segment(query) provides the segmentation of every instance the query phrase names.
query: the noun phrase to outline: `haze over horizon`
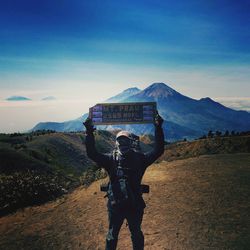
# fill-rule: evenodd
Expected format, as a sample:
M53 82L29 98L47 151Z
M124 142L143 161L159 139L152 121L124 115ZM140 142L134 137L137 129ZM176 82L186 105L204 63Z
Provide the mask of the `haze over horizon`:
M48 1L15 0L1 3L0 16L0 111L1 119L0 132L10 132L28 130L39 121L63 121L76 118L87 111L89 106L113 96L130 87L144 88L154 82L164 82L177 91L192 98L199 99L208 96L234 109L250 110L250 32L248 28L250 5L247 1L230 1L210 2L184 1L178 2L154 0L117 2L113 0L109 1ZM22 96L32 99L31 101L5 101L10 96ZM52 96L57 100L40 100Z

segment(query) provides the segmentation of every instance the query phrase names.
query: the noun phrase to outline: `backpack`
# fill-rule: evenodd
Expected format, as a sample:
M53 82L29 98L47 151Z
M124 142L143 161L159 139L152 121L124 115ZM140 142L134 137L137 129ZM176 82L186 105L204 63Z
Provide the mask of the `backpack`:
M114 150L113 154L114 166L112 180L113 178L112 183L110 181L108 185L107 195L110 201L111 205L111 206L130 207L134 207L135 205L135 197L130 183L129 182L129 175L133 170L126 168L122 165L122 157L118 152L117 150Z

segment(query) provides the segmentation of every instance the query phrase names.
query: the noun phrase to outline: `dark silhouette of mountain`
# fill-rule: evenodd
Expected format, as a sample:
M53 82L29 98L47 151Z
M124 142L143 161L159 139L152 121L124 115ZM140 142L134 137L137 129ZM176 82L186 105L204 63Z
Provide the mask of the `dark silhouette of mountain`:
M197 100L183 95L170 87L164 83L154 83L145 89L140 91L136 88L128 89L114 97L114 99L110 98L106 101L110 103L112 99L115 102L134 102L157 101L157 109L166 122L163 124L166 139L171 141L185 138L189 139L193 139L206 134L210 130L214 131L219 130L223 132L227 130L246 131L250 129L250 113L243 111L237 111L226 107L219 103L214 101L208 97ZM83 129L82 122L87 116L87 113L83 117L70 121L62 123L40 123L31 130L44 129L52 129L58 131L77 131ZM134 125L97 126L101 129L125 129L137 134L153 133L154 130L154 126L150 124L136 124Z
M58 132L64 132L77 131L81 131L83 130L83 126L82 122L88 117L88 114L84 114L84 115L76 119L63 122L42 122L38 123L35 127L31 129L31 131L44 130L54 130Z

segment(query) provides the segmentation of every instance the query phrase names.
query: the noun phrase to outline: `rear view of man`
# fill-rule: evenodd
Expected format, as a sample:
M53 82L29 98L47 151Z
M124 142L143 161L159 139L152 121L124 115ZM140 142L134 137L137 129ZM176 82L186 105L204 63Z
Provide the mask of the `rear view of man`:
M155 160L161 156L164 151L164 136L162 128L163 119L157 112L155 119L155 143L154 148L152 151L145 153L140 152L133 147L133 140L134 136L128 131L122 131L117 134L116 139L116 148L111 154L102 154L97 151L95 147L95 141L93 133L94 129L91 119L87 118L84 124L86 128L86 148L88 157L95 161L99 167L103 167L107 172L109 176L109 182L107 194L108 198L108 205L109 228L106 240L106 250L115 250L117 245L119 231L123 223L124 219L126 219L131 233L131 237L134 250L144 250L144 237L141 230L141 226L145 205L145 203L142 197L141 181L147 167L151 165Z

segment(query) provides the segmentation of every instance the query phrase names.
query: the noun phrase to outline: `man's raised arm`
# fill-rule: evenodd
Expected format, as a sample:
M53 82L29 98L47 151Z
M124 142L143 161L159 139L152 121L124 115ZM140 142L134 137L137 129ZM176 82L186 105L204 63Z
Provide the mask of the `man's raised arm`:
M161 156L164 152L164 135L162 127L162 124L164 120L162 118L157 111L156 115L155 120L154 126L155 124L155 141L154 148L153 150L149 152L144 154L145 158L144 157L144 162L145 168L149 166L150 165Z
M93 133L95 129L93 125L92 120L89 118L87 118L85 122L82 124L85 126L86 130L86 137L85 141L86 147L87 156L98 164L99 167L102 167L106 169L107 170L109 169L111 162L111 156L107 154L104 154L100 153L96 150L95 143L94 133Z

